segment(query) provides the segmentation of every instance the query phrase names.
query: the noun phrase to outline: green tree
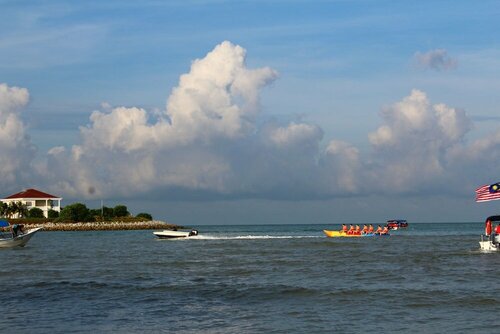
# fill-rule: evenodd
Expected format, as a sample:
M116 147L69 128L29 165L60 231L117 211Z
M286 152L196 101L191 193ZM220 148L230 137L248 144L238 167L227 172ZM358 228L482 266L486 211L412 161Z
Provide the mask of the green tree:
M90 212L91 216L96 217L107 219L115 217L114 216L114 209L112 208L107 207L103 206L102 208L96 209L90 209Z
M16 205L12 202L11 202L9 203L8 203L5 209L5 213L4 213L6 217L11 218L14 213L17 209Z
M59 216L58 221L62 221L85 222L93 220L93 218L90 214L89 209L84 204L80 203L74 203L63 208Z
M7 216L7 209L8 207L7 203L1 202L0 203L0 217L4 217Z
M150 221L153 220L152 215L148 213L140 213L135 216L139 218L144 218Z
M102 218L101 213L102 213L101 209L89 209L89 214L90 216L95 218L97 220Z
M114 216L114 209L109 207L103 206L102 210L104 218L113 218Z
M130 215L126 206L122 205L116 205L113 210L114 213L114 217L125 217Z
M16 216L20 218L25 217L28 215L28 210L26 206L20 201L16 201L18 202L10 202L7 208L7 215L8 217L12 217L14 215L18 215Z
M43 211L43 210L39 209L41 208L33 207L35 208L31 208L28 212L28 217L31 218L45 218Z
M48 212L48 218L51 219L55 219L59 217L59 212L51 209Z

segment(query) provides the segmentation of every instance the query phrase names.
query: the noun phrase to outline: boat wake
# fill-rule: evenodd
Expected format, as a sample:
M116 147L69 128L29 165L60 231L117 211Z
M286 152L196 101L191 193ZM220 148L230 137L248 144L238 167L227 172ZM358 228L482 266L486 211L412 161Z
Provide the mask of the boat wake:
M282 235L278 236L272 235L243 235L229 236L225 235L221 236L215 235L197 235L199 236L190 237L189 240L246 240L269 239L293 239L316 238L322 238L322 236L298 235Z

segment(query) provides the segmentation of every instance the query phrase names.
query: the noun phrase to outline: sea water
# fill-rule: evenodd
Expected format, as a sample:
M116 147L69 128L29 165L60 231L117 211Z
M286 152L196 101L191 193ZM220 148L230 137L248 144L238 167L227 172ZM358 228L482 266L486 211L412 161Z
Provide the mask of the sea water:
M199 236L181 240L158 240L151 231L43 232L36 234L25 248L1 251L0 283L2 291L0 305L0 332L5 333L241 333L356 333L370 331L379 333L396 332L441 333L497 333L499 329L500 297L500 253L481 253L477 242L484 228L481 223L450 223L446 224L411 224L408 229L396 231L389 237L353 238L325 238L322 229L338 229L339 225L308 225L198 226Z

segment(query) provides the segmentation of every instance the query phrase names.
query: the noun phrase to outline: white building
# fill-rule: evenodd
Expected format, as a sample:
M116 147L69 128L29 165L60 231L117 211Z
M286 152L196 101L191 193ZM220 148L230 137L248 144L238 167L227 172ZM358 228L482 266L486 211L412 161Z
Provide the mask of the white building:
M45 217L48 217L48 211L53 210L59 212L61 211L61 202L62 198L51 195L40 191L35 189L28 189L23 191L9 196L0 200L3 202L8 204L12 202L20 202L26 206L28 210L36 207L43 211Z

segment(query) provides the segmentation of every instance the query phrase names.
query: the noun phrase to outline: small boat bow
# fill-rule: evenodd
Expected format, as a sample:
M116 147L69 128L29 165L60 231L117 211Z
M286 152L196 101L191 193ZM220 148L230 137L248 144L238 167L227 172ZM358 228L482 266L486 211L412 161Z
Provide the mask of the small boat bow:
M38 228L30 229L25 233L14 236L4 238L0 238L0 248L5 248L24 247L31 238L32 238L34 234L43 229L44 228L40 227Z

